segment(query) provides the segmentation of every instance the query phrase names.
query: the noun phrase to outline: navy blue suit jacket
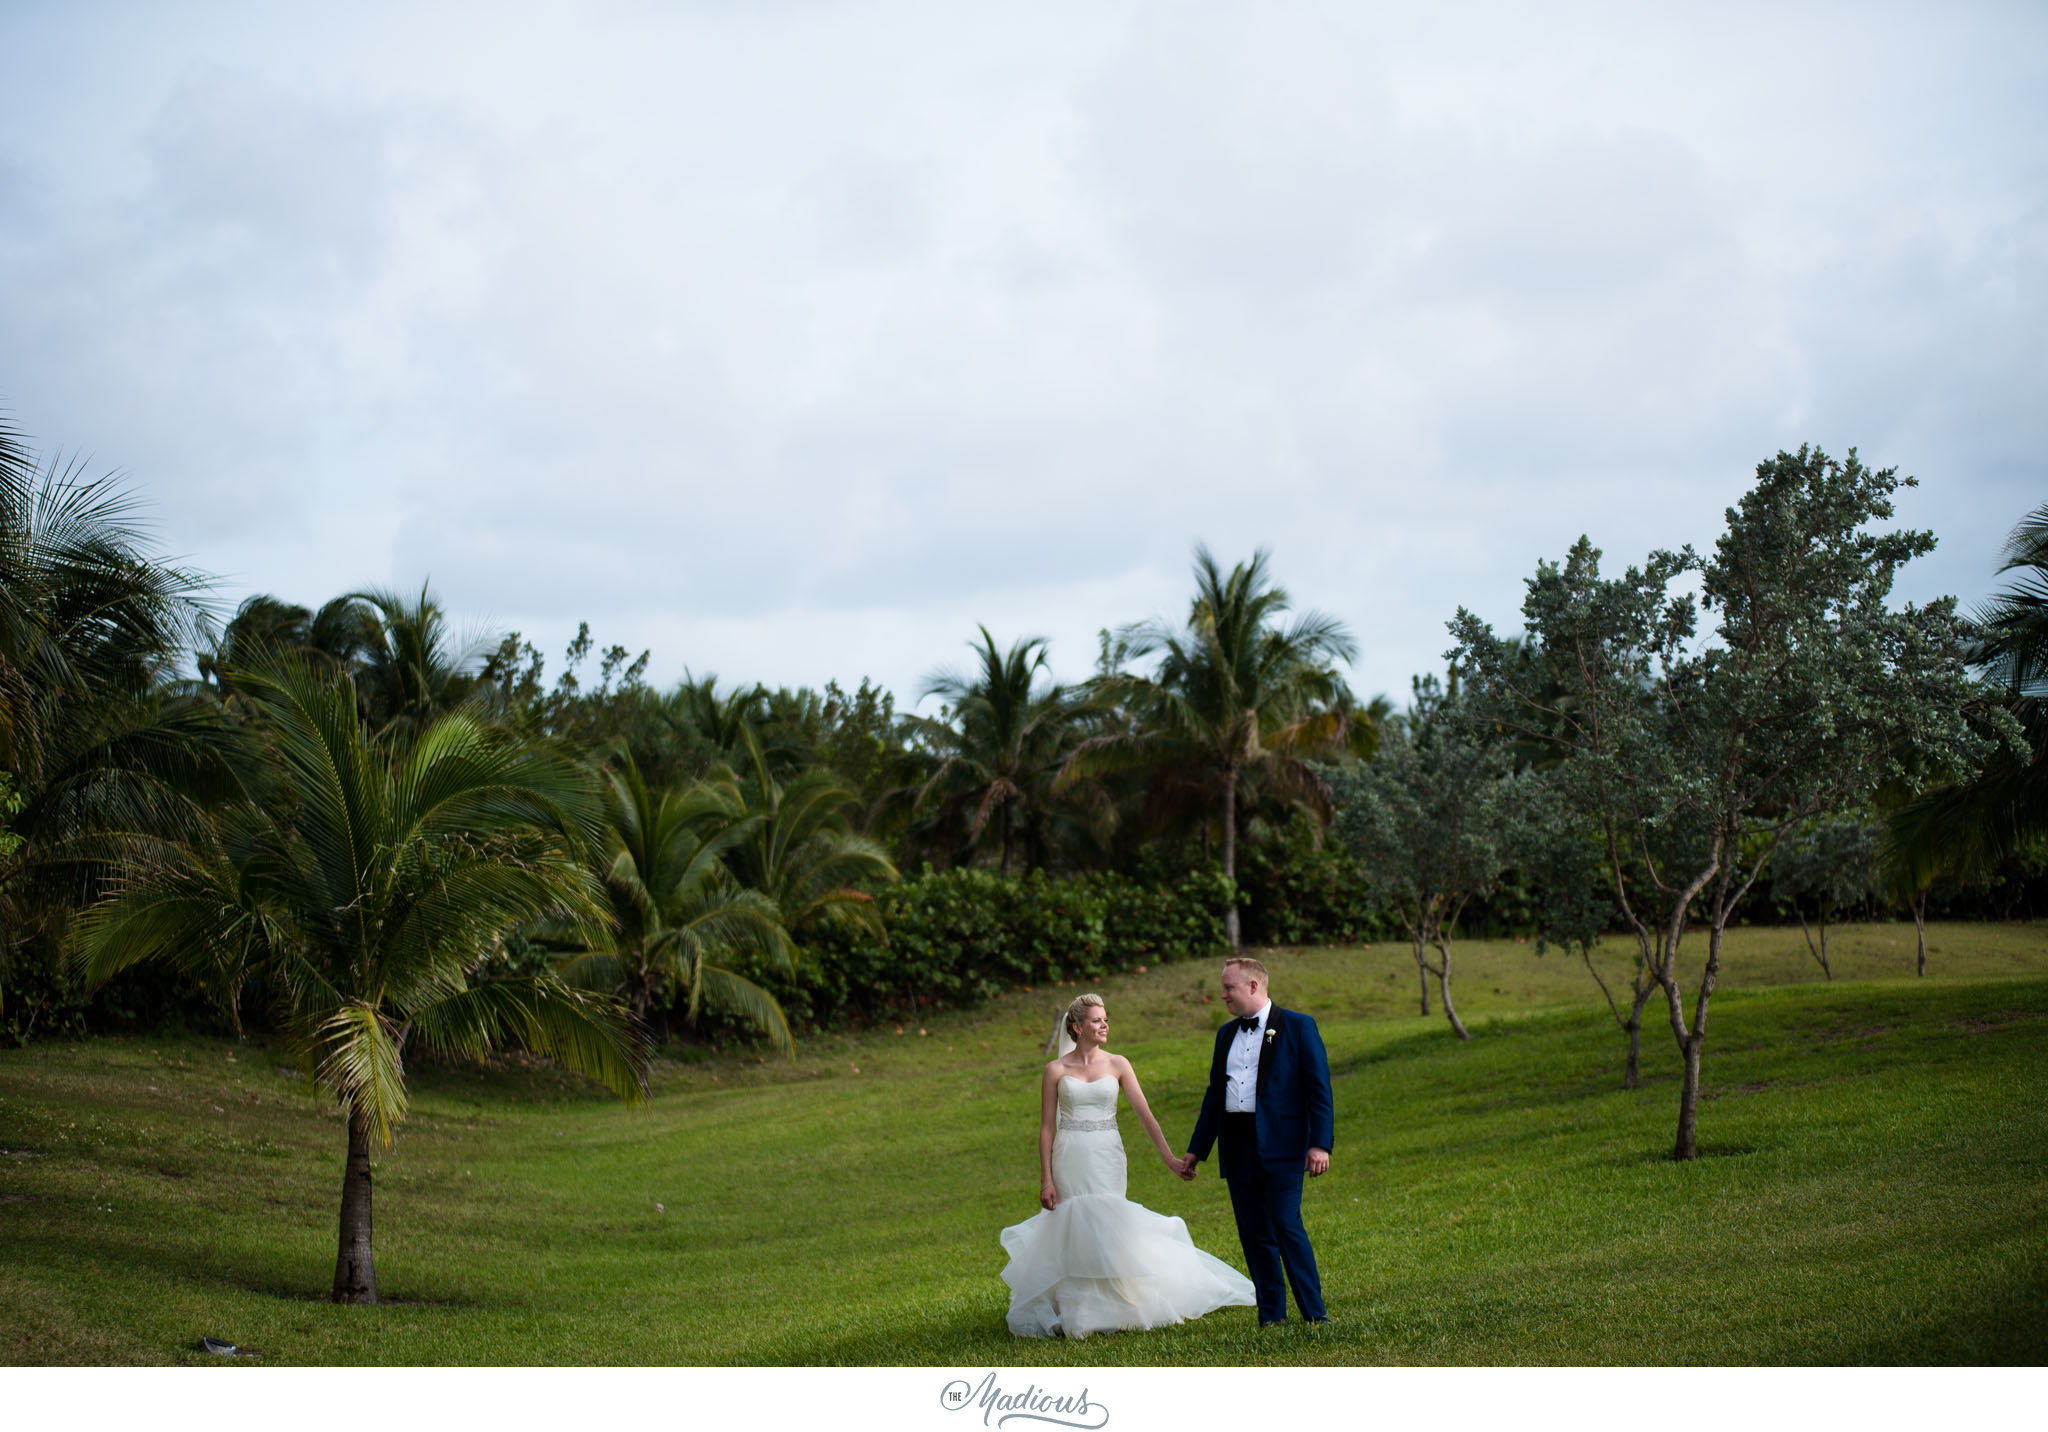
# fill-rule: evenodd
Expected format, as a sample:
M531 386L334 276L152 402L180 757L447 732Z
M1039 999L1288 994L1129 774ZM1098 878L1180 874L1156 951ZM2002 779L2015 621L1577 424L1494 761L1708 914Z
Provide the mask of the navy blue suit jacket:
M1309 1148L1331 1149L1334 1137L1334 1106L1326 1055L1315 1021L1307 1015L1271 1006L1262 1038L1255 1099L1255 1122L1260 1163L1268 1169L1302 1169ZM1207 1158L1221 1130L1227 1077L1225 1059L1238 1031L1234 1019L1218 1029L1209 1082L1189 1149L1199 1159ZM1232 1174L1227 1152L1222 1156L1221 1171L1226 1178Z

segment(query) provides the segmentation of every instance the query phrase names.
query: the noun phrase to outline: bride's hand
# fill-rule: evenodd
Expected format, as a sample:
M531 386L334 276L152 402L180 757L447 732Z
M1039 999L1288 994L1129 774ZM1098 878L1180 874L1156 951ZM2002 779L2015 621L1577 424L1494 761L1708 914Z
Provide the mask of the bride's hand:
M1059 1199L1057 1188L1049 1181L1042 1185L1040 1199L1042 1208L1048 1211L1056 1209Z

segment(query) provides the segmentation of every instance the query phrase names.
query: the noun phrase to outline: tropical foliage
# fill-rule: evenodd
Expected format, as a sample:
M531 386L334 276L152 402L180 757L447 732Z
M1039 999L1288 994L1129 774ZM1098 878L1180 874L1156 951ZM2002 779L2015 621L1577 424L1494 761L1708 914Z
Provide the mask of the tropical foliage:
M1061 764L1083 738L1093 711L1084 693L1038 678L1049 669L1045 639L1023 638L1002 652L984 626L976 653L980 668L972 677L942 670L927 681L923 695L941 700L941 719L906 717L906 731L924 744L932 769L917 791L912 809L927 815L934 829L955 844L955 859L969 859L986 840L994 840L999 873L1009 876L1020 832L1028 869L1044 868L1054 825L1062 826L1069 845L1088 842L1092 814L1099 821L1106 814L1100 785L1086 783L1055 794L1052 783Z
M855 826L858 796L822 767L804 771L784 783L773 772L769 756L750 730L741 734L747 769L743 776L724 770L711 788L719 793L727 814L723 829L737 833L728 846L727 862L739 884L767 899L784 929L797 936L834 926L886 938L870 889L899 877L879 845L859 834Z
M1886 862L1892 882L1919 897L1939 877L1984 883L2018 864L2039 868L2048 849L2048 503L2021 519L2009 536L1999 574L2018 574L1975 614L1969 656L1983 680L1983 689L1973 711L1980 728L1997 742L1972 779L1940 784L1894 811Z
M241 671L242 689L263 719L266 749L261 787L188 838L140 841L103 898L85 912L75 938L78 962L93 983L144 960L168 960L231 1003L246 984L261 990L283 1035L313 1078L346 1112L348 1146L333 1297L338 1303L376 1301L370 1194L372 1146L389 1143L406 1110L405 1056L409 1046L473 1056L510 1041L589 1074L626 1099L644 1091L645 1053L639 1033L618 1006L549 977L507 973L493 957L500 939L519 924L552 915L597 924L603 913L583 852L596 830L587 785L577 769L461 713L442 714L397 748L366 736L351 679L288 656L270 667Z
M1196 548L1196 593L1184 628L1152 620L1125 629L1121 646L1131 660L1157 655L1158 670L1149 676L1122 670L1097 679L1096 691L1128 713L1120 728L1087 738L1064 764L1061 783L1070 786L1084 775L1132 767L1152 774L1151 804L1210 807L1218 831L1222 874L1235 878L1241 788L1255 781L1327 818L1330 792L1310 764L1311 757L1343 750L1362 736L1348 692L1331 663L1356 656L1357 644L1338 620L1311 610L1283 629L1274 623L1292 607L1288 594L1271 580L1270 555L1262 550L1226 575L1205 547ZM1231 945L1241 942L1241 921L1234 905L1225 920Z
M609 922L597 927L558 915L538 920L530 929L541 941L568 946L555 963L562 976L579 986L613 989L643 1020L657 1000L683 999L688 1019L695 1019L708 1001L743 1014L787 1050L789 1033L781 1012L766 991L718 962L727 950L757 949L786 966L790 940L771 898L739 886L722 859L759 821L735 819L737 812L712 789L651 791L628 754L605 773L605 834L599 864L609 903Z
M11 786L9 821L13 837L0 852L0 998L24 955L48 965L80 900L90 897L102 861L113 853L99 833L190 831L203 817L200 803L230 787L231 742L207 703L184 692L176 680L176 661L194 640L204 582L194 573L149 560L131 497L110 477L88 477L78 464L55 459L39 468L17 429L0 423L0 770Z
M2015 580L1965 625L1946 603L1893 609L1891 576L1932 538L1878 530L1903 479L1806 449L1763 463L1712 554L1666 550L1611 578L1588 540L1535 573L1515 637L1461 612L1449 686L1420 685L1407 713L1353 695L1340 673L1358 644L1340 621L1294 608L1265 550L1232 567L1197 547L1185 617L1105 628L1092 676L1060 682L1048 641L977 633L968 667L931 676L909 715L873 682L782 689L691 675L665 690L648 684L650 657L578 632L555 671L520 634L462 636L431 588L365 588L310 605L259 593L216 624L201 576L155 559L120 484L33 456L18 431L0 428L0 985L71 1029L88 1006L74 976L89 970L106 1010L138 960L172 970L230 1021L268 1022L300 1044L368 1137L387 1136L404 1103L379 1049L435 1039L434 1000L524 986L529 1014L442 1043L550 1042L542 1005L612 1032L577 1055L616 1085L647 1037L762 1038L785 1050L805 1030L1243 942L1377 937L1403 923L1449 1013L1451 931L1464 921L1526 930L1583 956L1627 1036L1632 1083L1644 1010L1660 998L1694 1067L1729 920L1813 913L1818 961L1848 886L1816 884L1807 858L1850 812L1882 811L1889 832L1878 895L1913 909L2040 890L2048 507L2015 529L2004 568ZM1691 929L1706 932L1706 975L1686 1010L1676 954ZM1591 952L1618 933L1633 956L1630 989L1609 988ZM446 941L386 947L430 916ZM1687 1074L1678 1148L1688 1150L1696 1078Z

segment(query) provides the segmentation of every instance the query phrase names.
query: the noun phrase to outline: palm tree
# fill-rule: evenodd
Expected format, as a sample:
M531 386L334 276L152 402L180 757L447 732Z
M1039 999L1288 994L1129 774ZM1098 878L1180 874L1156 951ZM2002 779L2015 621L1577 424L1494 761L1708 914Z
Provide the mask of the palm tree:
M780 1005L768 991L718 961L750 949L787 968L791 940L772 899L740 886L724 862L762 823L738 810L726 791L710 786L655 792L648 787L630 753L620 748L605 775L605 835L602 876L611 915L609 936L570 948L556 966L572 984L613 988L644 1018L658 1001L680 994L691 1022L708 1007L736 1014L759 1026L787 1054L793 1047ZM537 928L542 942L559 944L576 930L557 919Z
M111 474L95 479L57 457L39 472L20 432L0 419L0 769L11 769L31 785L42 778L81 702L122 701L158 690L193 629L205 581L197 574L161 565L144 555L132 499Z
M373 731L408 739L436 717L474 698L487 699L491 690L477 676L491 643L475 638L456 646L445 613L424 582L416 598L407 598L390 589L374 588L348 594L342 601L362 604L368 611L372 634L356 664L357 684Z
M2038 700L2048 695L2048 503L2042 504L2022 519L2008 536L2004 560L1997 572L2020 572L2019 578L1974 617L1981 636L1972 658L1983 666L1986 678L2012 698Z
M555 977L513 977L493 955L505 932L547 914L601 920L602 901L582 854L598 822L587 780L577 769L460 713L442 716L398 751L365 737L351 679L286 656L267 669L240 675L266 738L273 785L264 794L185 841L140 842L104 899L86 911L75 934L74 958L91 984L143 960L161 959L210 981L254 974L276 1004L280 1027L303 1067L347 1110L348 1147L332 1300L375 1302L370 1156L373 1139L387 1148L408 1107L403 1056L410 1043L471 1058L510 1040L590 1075L630 1102L645 1096L644 1036L614 1001L574 990Z
M1062 784L1095 770L1143 767L1159 772L1159 781L1198 782L1212 793L1220 830L1222 869L1234 879L1240 784L1254 772L1291 798L1305 799L1326 815L1330 796L1306 757L1348 745L1357 715L1329 661L1356 655L1356 644L1339 620L1312 611L1282 631L1271 623L1292 605L1285 591L1271 583L1268 551L1261 549L1225 576L1205 546L1195 550L1196 594L1184 629L1155 621L1129 626L1120 634L1130 657L1162 656L1155 677L1119 672L1098 680L1098 695L1122 703L1136 718L1131 728L1082 741L1061 772ZM1234 947L1242 936L1235 906L1226 915L1227 934Z
M1045 638L1020 638L1002 652L984 625L975 651L981 668L971 677L946 669L928 677L921 697L939 696L944 720L907 716L904 724L923 739L937 759L915 798L920 807L936 802L941 827L957 827L965 815L965 846L971 850L992 826L998 833L1000 873L1010 874L1015 831L1020 816L1035 822L1049 793L1048 778L1079 739L1078 723L1089 710L1078 693L1055 683L1038 684L1037 675L1048 670Z
M762 719L766 691L759 683L750 688L737 687L721 695L718 690L718 677L714 672L697 679L687 672L671 698L677 710L712 747L727 754L739 749L741 732Z
M292 652L333 663L340 669L356 673L384 639L376 609L353 594L328 601L316 612L264 593L245 598L230 621L197 652L196 663L201 681L225 707L237 700L236 675L241 668L266 664L278 652Z
M879 846L854 831L852 817L860 799L824 769L802 772L784 785L773 776L768 755L750 730L741 736L751 769L746 781L725 772L722 782L726 809L732 813L731 828L744 825L744 833L727 846L726 863L740 885L767 898L778 912L783 927L795 935L820 922L861 928L880 941L887 938L873 899L860 884L898 880L898 872Z
M39 468L19 431L0 419L0 771L10 775L17 809L9 822L20 841L0 857L0 980L10 974L17 956L33 944L52 949L73 909L89 897L106 830L167 830L188 827L197 816L193 801L230 790L233 738L205 703L177 691L171 678L202 612L204 578L147 556L132 499L112 474L89 479L78 464L57 458Z
M822 703L814 692L784 690L771 693L761 683L720 693L715 672L696 679L686 671L684 679L664 703L673 723L694 732L718 759L736 770L750 762L748 739L752 737L778 775L791 775L814 763L816 754L804 736L805 724L819 719Z
M2021 575L1973 616L1976 637L1968 656L1984 675L1987 695L1979 724L2002 737L1981 772L1971 781L1936 788L1904 804L1892 814L1885 860L1888 885L1910 896L1924 929L1925 891L1940 874L1984 879L2006 860L2048 840L2048 503L2025 516L2009 534L2000 571Z

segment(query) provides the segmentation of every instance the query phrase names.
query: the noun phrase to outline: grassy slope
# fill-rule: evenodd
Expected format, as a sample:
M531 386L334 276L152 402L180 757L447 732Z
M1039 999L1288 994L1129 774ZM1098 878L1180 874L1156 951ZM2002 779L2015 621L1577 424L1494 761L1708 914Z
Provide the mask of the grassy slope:
M1619 1091L1620 1039L1582 968L1506 943L1461 951L1459 1005L1478 1037L1466 1047L1415 1014L1413 964L1399 947L1274 954L1277 997L1319 1015L1332 1054L1341 1124L1334 1166L1306 1200L1335 1325L1257 1334L1245 1308L1159 1332L1045 1343L1008 1337L996 1230L1035 1211L1035 1052L1063 990L1021 994L917 1028L813 1041L793 1068L732 1057L664 1067L651 1108L625 1110L548 1068L415 1068L415 1113L378 1169L378 1252L384 1307L337 1310L318 1301L331 1273L344 1131L260 1045L104 1041L0 1056L0 1361L89 1363L190 1361L199 1335L223 1336L288 1362L925 1363L2040 1361L2048 1352L2048 933L2037 927L1950 927L1935 931L1928 980L1911 980L1912 930L1873 925L1840 938L1835 986L1815 985L1797 931L1739 931L1712 1018L1700 1162L1669 1163L1677 1065L1659 1003L1645 1038L1646 1089ZM1184 965L1110 983L1113 1044L1134 1059L1172 1140L1185 1138L1203 1078L1214 971ZM1185 1217L1198 1244L1236 1261L1226 1194L1208 1166L1192 1188L1171 1179L1126 1120L1134 1199Z

